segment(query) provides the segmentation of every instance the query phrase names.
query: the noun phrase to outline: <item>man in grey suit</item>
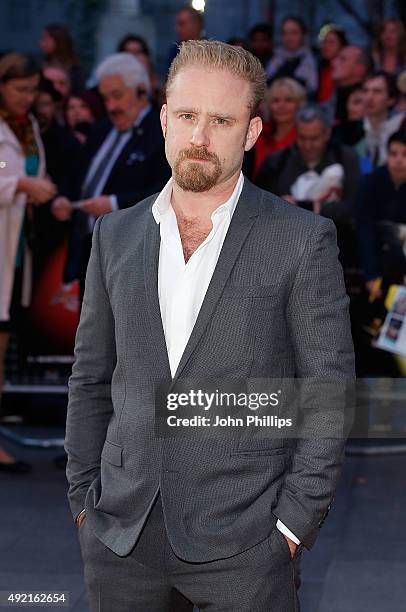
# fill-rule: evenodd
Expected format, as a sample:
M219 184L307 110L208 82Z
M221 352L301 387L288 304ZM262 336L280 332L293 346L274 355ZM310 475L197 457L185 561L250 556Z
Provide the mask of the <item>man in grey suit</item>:
M162 106L161 120L172 177L161 193L125 210L101 217L96 221L69 392L66 444L70 504L79 532L91 609L120 612L169 610L170 589L175 588L202 610L242 612L291 612L298 609L293 562L302 546L311 548L330 506L339 477L345 436L240 435L236 436L166 435L155 424L162 416L158 391L172 393L190 380L314 379L344 381L354 376L353 353L348 316L348 303L338 258L333 222L295 207L254 186L240 174L244 153L253 146L263 126L257 112L265 87L265 76L260 62L245 50L215 41L187 41L173 61L167 84L167 103ZM342 420L342 410L318 405L312 424ZM308 419L313 406L307 406Z

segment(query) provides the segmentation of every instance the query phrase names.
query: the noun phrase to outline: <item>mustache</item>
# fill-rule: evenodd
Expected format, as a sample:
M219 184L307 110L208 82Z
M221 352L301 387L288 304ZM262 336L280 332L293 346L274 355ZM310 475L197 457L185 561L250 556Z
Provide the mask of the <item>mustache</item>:
M212 161L215 163L219 162L217 155L208 151L205 147L200 148L192 148L184 149L180 152L179 157L180 162L186 159L195 159L207 161Z

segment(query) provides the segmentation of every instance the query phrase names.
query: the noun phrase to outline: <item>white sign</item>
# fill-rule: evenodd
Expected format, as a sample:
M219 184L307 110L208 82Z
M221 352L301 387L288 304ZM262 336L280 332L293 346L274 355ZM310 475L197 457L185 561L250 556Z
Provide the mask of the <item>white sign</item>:
M387 314L383 325L376 343L377 347L406 357L406 287L399 286L396 291L392 304Z

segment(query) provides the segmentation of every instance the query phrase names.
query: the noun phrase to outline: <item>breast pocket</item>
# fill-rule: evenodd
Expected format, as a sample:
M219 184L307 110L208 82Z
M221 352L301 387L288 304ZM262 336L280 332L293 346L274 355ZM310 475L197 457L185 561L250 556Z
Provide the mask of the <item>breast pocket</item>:
M139 150L135 150L130 153L127 158L125 162L127 166L134 166L140 163L141 162L145 162L147 158L146 154L143 151Z
M239 304L248 319L249 326L255 335L262 334L265 330L269 330L270 334L274 334L284 314L284 310L283 293L278 285L256 286L236 286L228 285L223 292L223 304Z

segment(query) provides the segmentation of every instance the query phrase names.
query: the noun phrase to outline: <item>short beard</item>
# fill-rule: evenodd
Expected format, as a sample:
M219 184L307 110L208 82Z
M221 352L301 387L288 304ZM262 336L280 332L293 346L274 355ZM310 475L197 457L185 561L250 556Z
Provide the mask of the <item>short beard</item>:
M175 181L182 190L187 191L191 191L196 193L208 191L216 185L221 175L221 166L220 161L217 155L213 153L209 153L206 148L189 148L181 151L176 159L173 170ZM213 164L213 170L209 173L203 165L199 163L193 163L194 159L207 160ZM183 162L188 159L192 161L188 163L182 168Z

